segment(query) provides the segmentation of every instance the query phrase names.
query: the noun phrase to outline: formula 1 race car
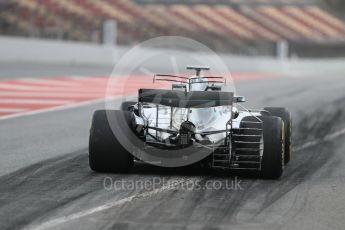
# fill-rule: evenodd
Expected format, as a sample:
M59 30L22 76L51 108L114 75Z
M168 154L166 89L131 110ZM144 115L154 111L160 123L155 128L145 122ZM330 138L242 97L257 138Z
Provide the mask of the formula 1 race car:
M245 98L226 90L226 79L222 77L209 77L200 75L202 70L209 70L209 67L190 66L186 69L197 71L194 76L188 77L160 74L154 75L154 82L161 81L172 82L171 89L138 89L138 101L127 101L122 103L120 110L99 110L94 113L90 130L89 147L89 163L92 170L100 172L129 172L133 166L135 161L143 161L151 164L169 167L178 167L193 164L200 164L208 167L233 170L255 170L261 177L275 179L282 175L284 165L289 162L291 155L291 114L286 108L274 107L265 108L261 110L247 109L239 103L245 102Z

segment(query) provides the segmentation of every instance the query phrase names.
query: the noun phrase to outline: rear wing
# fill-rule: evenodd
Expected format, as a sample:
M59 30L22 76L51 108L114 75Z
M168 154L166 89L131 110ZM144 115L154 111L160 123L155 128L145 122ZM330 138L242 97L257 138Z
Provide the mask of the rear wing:
M157 81L165 81L172 82L189 85L194 84L203 84L207 83L211 84L218 83L226 85L226 79L223 77L206 76L202 77L194 78L189 78L181 76L172 75L168 74L155 74L153 78L153 83L155 83ZM207 81L193 81L196 79L207 79Z
M204 108L220 106L229 106L233 104L233 100L234 96L233 92L207 91L196 91L186 92L173 90L155 89L139 89L138 96L139 100L138 101L142 103L150 103L179 108Z

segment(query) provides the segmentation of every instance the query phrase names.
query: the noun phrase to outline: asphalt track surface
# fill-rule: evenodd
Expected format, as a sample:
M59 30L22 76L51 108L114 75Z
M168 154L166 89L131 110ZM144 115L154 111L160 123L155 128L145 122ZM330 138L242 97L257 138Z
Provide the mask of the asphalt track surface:
M0 120L0 229L333 229L344 229L345 223L345 129L345 76L340 74L327 76L315 74L307 76L278 77L237 81L238 94L247 96L247 107L261 108L265 106L287 106L291 111L294 119L293 142L294 149L292 161L286 166L283 176L278 180L266 180L234 173L205 171L198 169L168 169L138 164L130 174L99 174L89 170L87 157L88 131L93 110L104 108L104 102L27 116ZM75 70L49 67L48 71L54 71L60 74L83 74L91 69ZM141 188L131 189L130 183L140 181L149 184L154 180L158 183L150 189ZM22 77L24 71L7 67L6 77ZM26 72L30 78L47 74L35 69L32 73ZM128 186L110 188L111 182L122 181ZM101 74L107 70L98 69L93 74ZM197 188L191 189L193 185L201 185ZM237 187L232 186L236 181ZM163 184L157 182L162 179Z

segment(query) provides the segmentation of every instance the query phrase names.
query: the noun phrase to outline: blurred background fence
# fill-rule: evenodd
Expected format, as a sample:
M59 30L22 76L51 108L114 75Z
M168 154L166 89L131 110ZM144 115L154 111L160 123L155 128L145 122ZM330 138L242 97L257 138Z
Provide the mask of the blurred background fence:
M341 9L342 1L332 0L325 1L309 0L191 0L187 1L171 0L32 0L0 0L0 34L5 35L54 39L98 43L102 43L104 35L103 30L104 22L110 19L115 20L117 31L114 43L121 45L132 45L141 41L158 36L169 35L186 36L199 41L219 52L249 55L264 55L275 56L278 52L277 47L282 47L276 44L286 43L289 48L288 55L298 57L334 57L345 56L345 25ZM337 10L330 8L334 6Z

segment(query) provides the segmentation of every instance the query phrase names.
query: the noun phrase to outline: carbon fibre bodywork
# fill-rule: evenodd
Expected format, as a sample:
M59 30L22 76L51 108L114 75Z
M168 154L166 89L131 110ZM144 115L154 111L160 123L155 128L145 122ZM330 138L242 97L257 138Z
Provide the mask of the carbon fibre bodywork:
M246 109L237 102L244 102L243 97L236 97L233 92L222 91L222 85L226 84L226 80L219 77L207 77L200 76L200 67L192 67L197 70L197 75L188 78L171 75L155 75L154 80L166 80L174 83L171 90L155 89L139 89L138 94L138 102L129 109L132 111L132 124L137 135L144 141L147 148L174 149L181 149L192 146L203 149L208 149L210 152L207 163L212 167L216 168L233 169L247 169L260 170L263 153L263 133L262 122L260 118L264 112L259 110L254 111Z

